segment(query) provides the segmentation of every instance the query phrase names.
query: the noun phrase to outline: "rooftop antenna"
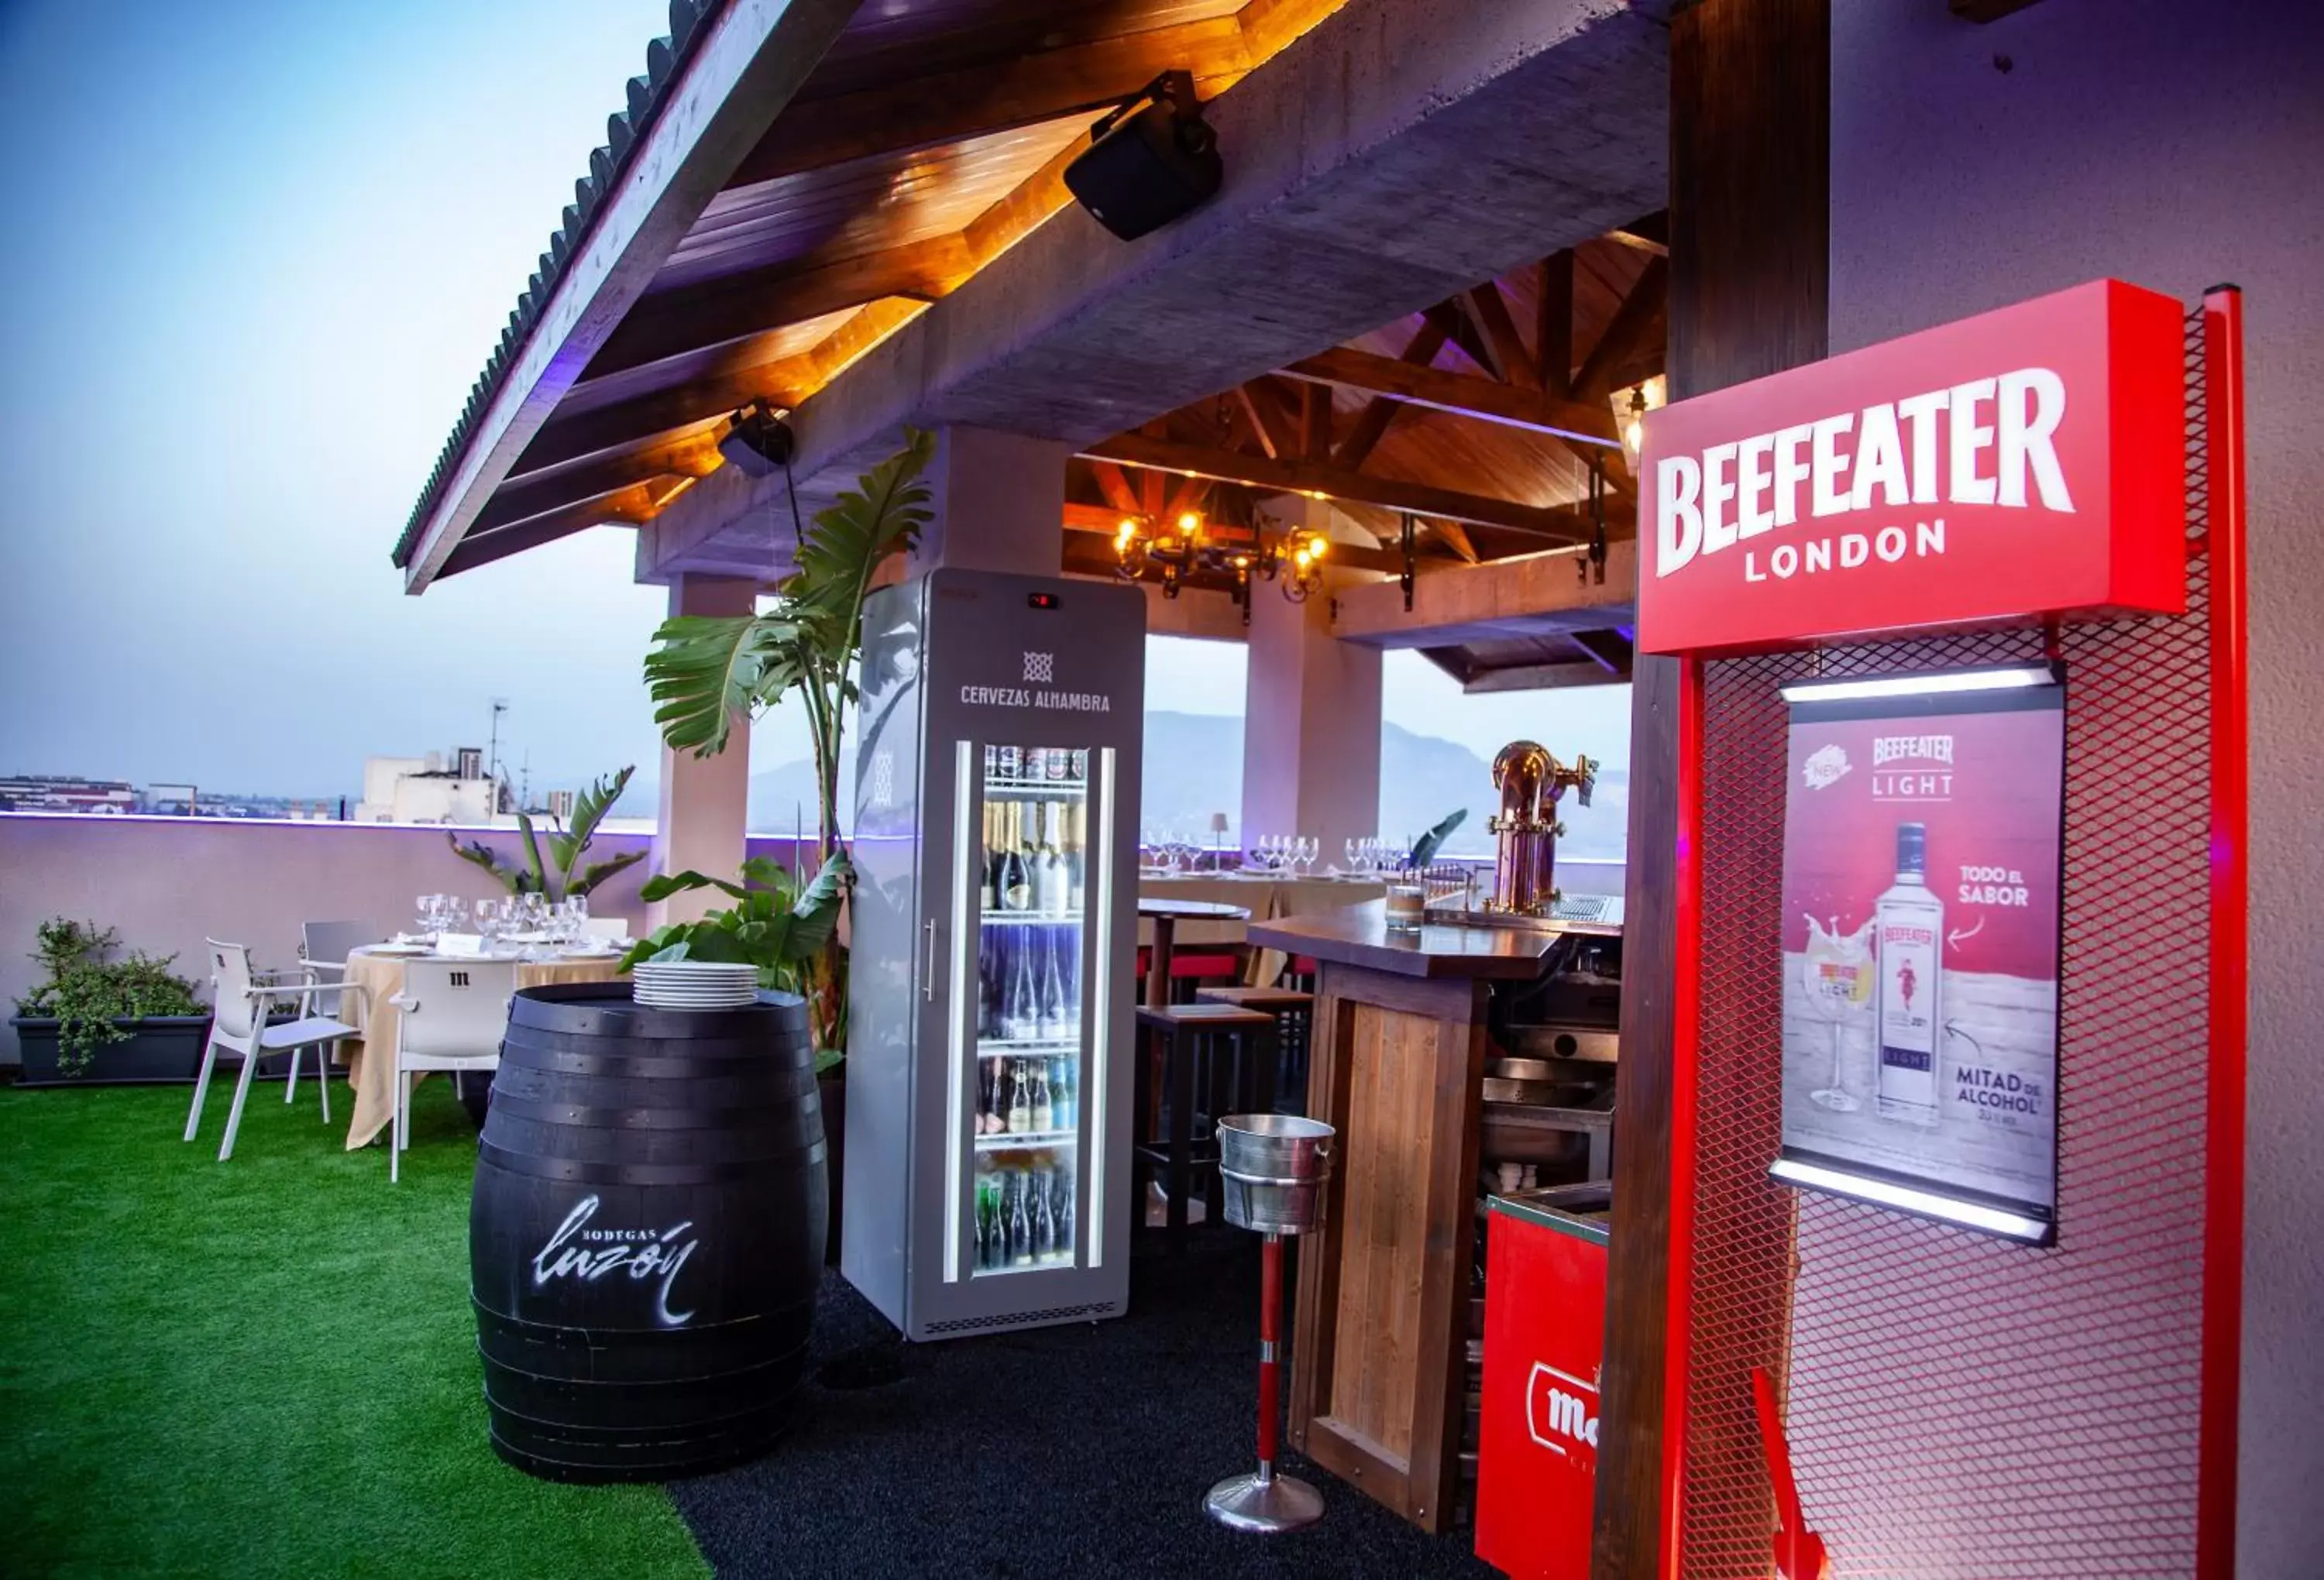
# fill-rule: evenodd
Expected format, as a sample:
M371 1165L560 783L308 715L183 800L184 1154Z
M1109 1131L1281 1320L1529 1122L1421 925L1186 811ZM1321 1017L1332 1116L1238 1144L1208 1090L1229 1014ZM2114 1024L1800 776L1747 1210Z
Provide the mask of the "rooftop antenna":
M488 776L497 780L501 777L501 765L497 747L498 730L502 716L510 709L508 700L503 697L496 697L490 700L491 718L489 742L486 763Z

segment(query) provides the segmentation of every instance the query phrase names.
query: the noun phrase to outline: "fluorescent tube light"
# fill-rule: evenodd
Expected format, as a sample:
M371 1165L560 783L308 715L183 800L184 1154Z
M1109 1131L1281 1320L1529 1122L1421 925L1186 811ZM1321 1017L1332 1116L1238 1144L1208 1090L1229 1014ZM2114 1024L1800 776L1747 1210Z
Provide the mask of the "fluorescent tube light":
M2052 684L2059 678L2048 665L2030 665L1840 680L1799 682L1779 688L1787 703L1817 702L1998 691Z
M1910 1187L1788 1159L1778 1159L1770 1168L1771 1176L1780 1180L1894 1208L2030 1243L2047 1243L2053 1226L2047 1222L2003 1209L1970 1203Z

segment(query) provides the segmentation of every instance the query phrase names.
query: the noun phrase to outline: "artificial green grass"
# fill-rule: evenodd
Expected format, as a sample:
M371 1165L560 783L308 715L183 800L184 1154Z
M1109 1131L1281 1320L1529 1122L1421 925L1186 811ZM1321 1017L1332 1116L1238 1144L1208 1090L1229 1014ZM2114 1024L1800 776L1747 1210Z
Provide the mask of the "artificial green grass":
M10 1575L231 1575L238 1576L697 1576L709 1571L660 1487L581 1488L543 1484L503 1465L490 1453L467 1286L466 1223L475 1137L443 1079L421 1087L401 1184L391 1188L383 1149L341 1150L352 1093L337 1084L330 1126L320 1123L309 1084L289 1109L278 1084L254 1086L232 1160L216 1161L230 1087L214 1086L199 1141L180 1143L189 1090L179 1088L0 1092L0 1209L6 1226L0 1271L0 1484L7 1495L0 1570Z

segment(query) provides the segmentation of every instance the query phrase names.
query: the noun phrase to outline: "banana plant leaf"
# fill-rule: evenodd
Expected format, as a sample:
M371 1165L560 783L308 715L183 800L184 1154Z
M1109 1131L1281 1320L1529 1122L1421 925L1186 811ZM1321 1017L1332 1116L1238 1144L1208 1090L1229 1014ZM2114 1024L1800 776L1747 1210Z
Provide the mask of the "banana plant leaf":
M724 749L733 717L749 715L765 697L768 666L784 646L797 638L797 622L778 617L742 615L726 617L678 616L663 621L645 661L645 679L656 709L655 719L668 745L705 758Z
M687 869L676 874L661 874L647 879L641 890L641 897L649 903L658 902L676 894L713 886L739 900L744 898L748 891L742 885L712 877L692 869Z
M829 692L842 707L855 694L847 673L855 657L861 604L881 565L895 553L907 550L932 518L930 488L919 478L933 455L934 436L910 429L905 447L873 468L802 531L795 573L782 584L779 606L758 616L673 617L658 628L644 674L665 742L706 758L725 749L736 716L747 718L796 687Z
M1428 866L1445 840L1465 822L1467 808L1461 808L1454 811L1416 841L1405 864L1408 869L1422 869Z
M909 545L932 519L930 486L921 478L934 454L935 436L926 430L908 430L905 446L859 479L859 488L843 492L831 507L818 513L800 543L797 571L784 584L785 598L802 623L810 628L822 652L850 658L857 613L879 567L891 553Z
M531 891L551 895L540 843L530 815L521 812L517 817L530 872Z
M581 854L589 845L599 824L626 788L635 770L633 765L620 769L616 774L593 782L576 796L570 827L558 830L549 841L549 859L558 872L570 876ZM586 891L576 889L568 880L566 891L569 893Z
M690 922L669 923L632 945L621 963L623 971L644 960L693 960L757 966L762 985L798 990L803 965L822 951L833 936L853 869L845 852L836 850L802 888L788 875L761 857L744 864L752 877L771 877L775 882L747 887L691 871L650 880L644 891L650 900L690 889L715 887L734 896L735 905Z
M568 883L566 891L568 896L586 896L616 874L648 859L649 852L644 850L619 853L604 860L589 864L579 870Z

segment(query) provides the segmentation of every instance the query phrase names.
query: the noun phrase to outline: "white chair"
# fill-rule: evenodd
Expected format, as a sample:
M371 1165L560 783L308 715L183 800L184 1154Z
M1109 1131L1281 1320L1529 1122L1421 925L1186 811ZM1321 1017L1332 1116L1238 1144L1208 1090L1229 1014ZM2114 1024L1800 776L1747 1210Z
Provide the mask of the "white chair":
M351 921L303 922L300 954L307 970L318 982L335 982L343 978L347 959L356 950L380 942L386 934L368 923Z
M349 921L302 922L300 952L305 979L323 986L343 982L348 960L355 951L380 941L383 933L371 923ZM317 1053L318 1077L327 1086L335 1051L323 1049ZM285 1104L293 1104L300 1061L295 1053L285 1083ZM324 1098L327 1121L327 1089Z
M490 1071L497 1069L510 1005L516 989L516 965L513 961L413 959L405 964L403 990L387 1000L400 1011L395 1039L393 1081L396 1107L390 1149L392 1183L400 1181L400 1154L409 1144L412 1076L420 1071Z
M627 942L630 936L628 918L617 916L586 918L583 924L587 937L610 942Z
M254 971L246 946L207 939L211 956L214 1010L211 1029L183 1138L188 1143L196 1138L209 1081L220 1053L243 1061L218 1158L222 1162L230 1157L253 1075L261 1058L287 1051L291 1056L290 1079L286 1088L286 1101L292 1093L301 1054L311 1046L320 1062L321 1113L325 1124L329 1120L327 1069L330 1050L339 1039L360 1034L342 1019L313 1013L317 997L362 992L358 984L280 980L282 974ZM296 1000L299 1017L287 1023L270 1024L269 1015L276 1003Z

